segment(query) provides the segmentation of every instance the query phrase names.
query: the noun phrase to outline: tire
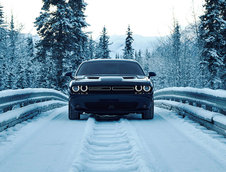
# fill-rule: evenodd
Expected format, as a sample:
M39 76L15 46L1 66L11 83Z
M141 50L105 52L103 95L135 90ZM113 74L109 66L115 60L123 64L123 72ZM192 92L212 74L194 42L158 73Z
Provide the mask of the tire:
M153 119L154 117L154 103L152 103L151 108L143 113L142 115L142 119Z
M70 102L69 104L69 111L68 118L71 120L79 120L80 118L80 113L75 110L71 107Z

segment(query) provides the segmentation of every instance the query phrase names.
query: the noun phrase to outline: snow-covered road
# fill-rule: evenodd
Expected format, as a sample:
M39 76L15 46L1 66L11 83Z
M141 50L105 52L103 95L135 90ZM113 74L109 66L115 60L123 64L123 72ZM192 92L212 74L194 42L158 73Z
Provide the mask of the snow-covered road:
M62 172L66 171L77 172L124 172L179 171L206 171L226 171L226 139L212 131L208 130L196 123L188 119L183 119L171 112L160 108L155 108L155 116L154 120L141 120L140 115L131 115L118 119L95 118L87 116L82 116L82 120L76 121L70 121L67 117L67 107L63 107L42 114L31 120L19 124L0 133L0 171L3 172L32 172L40 172L44 171L55 172Z

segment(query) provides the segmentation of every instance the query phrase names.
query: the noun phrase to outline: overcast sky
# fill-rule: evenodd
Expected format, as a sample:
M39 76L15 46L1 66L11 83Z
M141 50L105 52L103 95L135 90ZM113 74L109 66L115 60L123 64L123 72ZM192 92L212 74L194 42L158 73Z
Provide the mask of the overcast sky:
M183 27L194 21L192 14L193 5L192 1L194 1L194 6L195 12L197 16L202 14L203 9L202 5L203 5L204 0L84 0L88 3L86 11L87 16L86 20L90 25L87 29L87 31L91 31L93 33L93 37L96 38L100 33L104 25L106 26L109 35L124 35L126 32L127 26L130 25L133 33L145 36L161 36L169 34L172 27L173 15ZM23 32L30 33L34 34L36 30L33 25L34 20L39 15L42 4L42 0L0 0L0 4L4 7L5 16L10 17L11 13L15 16L16 23L20 23L24 25Z

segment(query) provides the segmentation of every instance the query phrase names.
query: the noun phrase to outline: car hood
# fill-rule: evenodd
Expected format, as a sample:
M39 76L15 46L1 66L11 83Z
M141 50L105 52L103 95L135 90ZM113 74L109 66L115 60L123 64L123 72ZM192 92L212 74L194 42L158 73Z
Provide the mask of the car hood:
M150 82L150 78L149 80L148 77L144 76L78 76L80 77L76 77L71 83L73 85L86 85L84 84L91 85L127 85L146 84L144 85L148 84L149 86Z

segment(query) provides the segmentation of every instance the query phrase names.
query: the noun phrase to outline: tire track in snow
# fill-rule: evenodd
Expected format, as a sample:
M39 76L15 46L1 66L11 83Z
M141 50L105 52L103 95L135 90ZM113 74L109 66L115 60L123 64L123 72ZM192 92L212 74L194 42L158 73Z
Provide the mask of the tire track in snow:
M141 155L138 144L136 142L136 138L137 136L132 133L131 127L132 127L126 119L122 119L118 121L100 122L97 121L93 118L89 118L88 120L84 137L81 143L81 147L80 152L75 160L71 169L71 172L114 172L118 171L123 172L136 172L146 172L150 171L146 165Z

